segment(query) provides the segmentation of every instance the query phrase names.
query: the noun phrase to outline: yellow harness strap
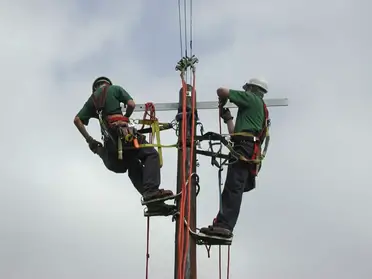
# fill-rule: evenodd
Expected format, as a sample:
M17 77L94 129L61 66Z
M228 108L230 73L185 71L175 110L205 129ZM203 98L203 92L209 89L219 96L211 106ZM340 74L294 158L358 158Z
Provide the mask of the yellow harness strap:
M140 143L139 148L150 147L157 147L157 148L159 155L159 159L160 167L164 166L163 165L163 160L162 147L174 147L177 145L165 146L161 145L160 128L159 121L157 120L151 120L146 119L142 120L139 120L139 124L152 126L151 127L153 136L154 134L156 139L156 144L141 144Z
M117 140L118 144L118 159L121 160L123 159L123 150L122 141L120 136L119 135Z

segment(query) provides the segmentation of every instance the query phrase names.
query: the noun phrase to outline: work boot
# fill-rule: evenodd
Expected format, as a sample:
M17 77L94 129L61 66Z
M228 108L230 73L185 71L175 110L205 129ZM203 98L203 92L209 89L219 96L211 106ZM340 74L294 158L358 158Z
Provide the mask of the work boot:
M206 235L213 236L215 236L225 238L229 238L233 237L233 233L228 229L218 226L216 225L218 224L216 224L206 227L200 229L200 232Z
M146 202L153 200L169 197L174 195L172 191L170 190L158 189L154 191L148 191L143 194L143 200Z

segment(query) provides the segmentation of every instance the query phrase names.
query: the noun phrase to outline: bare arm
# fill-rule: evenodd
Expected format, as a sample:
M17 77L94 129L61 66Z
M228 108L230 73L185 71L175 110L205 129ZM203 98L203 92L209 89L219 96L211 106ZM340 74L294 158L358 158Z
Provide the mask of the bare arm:
M86 129L84 125L78 116L77 115L74 119L74 123L77 128L81 134L86 140L87 141L92 138Z
M217 89L217 94L220 99L228 99L229 95L229 89L227 88L221 88L223 87Z
M135 106L136 106L134 101L132 100L128 100L126 110L125 116L129 118L132 114L135 108Z
M220 107L220 117L225 121L223 122L227 124L227 126L229 134L233 134L235 129L235 124L234 126L233 118L229 109L227 108Z
M232 119L231 119L227 121L227 126L229 134L233 134L235 129L235 127L234 123Z
M136 105L131 96L123 87L116 85L114 85L115 89L116 89L115 94L116 97L119 102L124 103L125 107L126 107L126 111L124 116L129 118L132 114L134 110Z

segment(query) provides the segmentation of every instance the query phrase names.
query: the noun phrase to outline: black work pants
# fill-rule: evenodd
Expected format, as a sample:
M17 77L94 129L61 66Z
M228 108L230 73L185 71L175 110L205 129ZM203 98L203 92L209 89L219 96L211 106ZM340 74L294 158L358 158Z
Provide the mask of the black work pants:
M217 216L215 225L228 229L233 231L238 219L240 211L243 193L253 190L255 187L255 182L256 176L251 173L251 169L255 168L255 164L250 163L239 160L235 163L229 165L228 168L224 188L222 194L222 206ZM245 155L248 158L252 158L254 147L254 142L247 142L243 143L235 144L234 150Z
M143 195L145 193L155 191L159 188L161 179L159 155L154 147L149 147L134 149L125 149L126 144L123 144L123 160L118 160L118 153L116 145L110 140L105 143L105 145L98 154L102 159L107 169L116 173L124 173L128 170L128 175L138 192ZM145 140L141 143L147 143Z

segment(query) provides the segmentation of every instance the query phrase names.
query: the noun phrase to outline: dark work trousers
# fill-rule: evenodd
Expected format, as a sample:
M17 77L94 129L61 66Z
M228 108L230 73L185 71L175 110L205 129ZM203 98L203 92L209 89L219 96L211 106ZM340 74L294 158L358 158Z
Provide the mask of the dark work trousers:
M102 159L107 169L116 173L124 173L128 170L128 175L136 189L141 195L155 191L159 189L160 181L161 180L159 155L154 147L150 147L134 149L125 149L127 144L123 143L123 160L118 160L118 153L116 145L111 140L107 140L105 145L99 153L99 155ZM145 140L140 143L147 143Z
M222 194L222 205L215 222L216 226L222 227L233 231L238 219L240 211L243 193L253 190L255 187L255 182L256 176L252 175L250 171L256 165L240 160L228 166L227 174L224 187ZM247 142L235 143L233 149L249 158L251 158L253 154L254 145L253 141L245 141Z

